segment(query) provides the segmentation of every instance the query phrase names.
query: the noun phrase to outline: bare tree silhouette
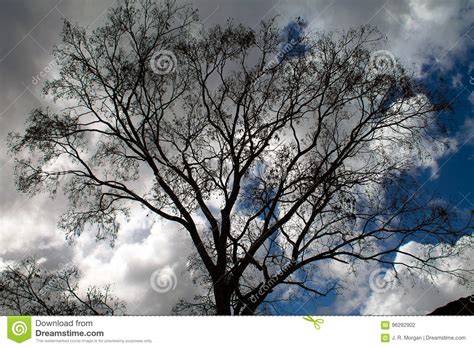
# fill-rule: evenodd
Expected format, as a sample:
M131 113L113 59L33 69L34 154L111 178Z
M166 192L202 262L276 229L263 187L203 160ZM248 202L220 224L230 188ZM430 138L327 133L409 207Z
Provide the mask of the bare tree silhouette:
M435 149L444 146L440 114L449 108L440 96L427 90L388 52L379 50L384 38L373 28L363 27L343 32L306 35L297 30L281 31L273 20L262 23L257 30L229 22L198 33L192 30L197 19L195 10L170 0L158 5L150 1L125 1L122 6L112 9L105 24L91 32L65 21L61 45L55 50L60 76L46 83L45 93L55 98L56 105L32 111L25 133L10 134L10 147L17 158L16 172L19 190L32 195L42 190L54 193L62 183L71 205L59 223L72 240L88 226L95 227L98 239L115 238L120 229L116 217L127 214L131 204L137 204L158 217L178 223L193 241L196 253L190 258L190 265L199 275L195 281L209 289L209 295L197 297L195 302L181 302L175 310L230 315L258 313L263 303L279 300L277 287L295 287L319 297L336 288L336 283L318 284L318 265L331 260L351 265L361 261L377 261L396 270L393 256L405 242L419 238L446 246L442 255L429 254L422 256L405 253L413 262L398 265L425 272L443 272L465 279L473 271L438 267L433 262L463 252L452 243L472 229L471 219L446 203L425 196L407 175ZM463 248L473 247L471 240Z
M76 266L66 266L59 270L52 272L42 269L34 258L28 258L8 267L0 272L0 310L3 314L32 315L114 315L123 314L125 310L125 304L112 295L110 285L103 288L90 287L82 294L78 286L80 274Z

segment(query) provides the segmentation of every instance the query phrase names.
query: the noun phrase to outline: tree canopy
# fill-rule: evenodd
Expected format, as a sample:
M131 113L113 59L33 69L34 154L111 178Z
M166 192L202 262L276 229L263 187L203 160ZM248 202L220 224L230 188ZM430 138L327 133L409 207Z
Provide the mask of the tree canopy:
M318 266L329 260L349 264L374 260L395 269L394 256L402 245L418 238L446 245L443 255L407 255L413 262L404 266L424 272L442 271L464 280L473 270L439 269L433 261L463 252L453 243L472 229L471 218L442 201L419 192L409 173L428 162L429 155L445 146L440 115L450 107L437 94L427 90L415 76L382 48L385 39L373 28L366 26L342 32L285 33L273 19L254 29L229 21L195 33L196 13L191 7L174 2L128 1L110 11L106 23L90 32L65 20L61 44L55 50L60 75L45 84L45 94L54 98L50 108L33 109L24 132L10 135L10 148L17 158L17 188L31 195L43 190L55 194L61 184L70 204L59 225L72 240L87 228L95 229L98 239L115 239L120 228L116 217L127 215L130 207L137 204L162 219L173 221L191 238L196 251L188 260L200 286L210 290L207 296L177 306L182 310L204 309L207 314L255 314L267 302L278 300L278 287L294 287L320 297L337 288L337 282L318 283ZM472 241L463 247L472 248Z

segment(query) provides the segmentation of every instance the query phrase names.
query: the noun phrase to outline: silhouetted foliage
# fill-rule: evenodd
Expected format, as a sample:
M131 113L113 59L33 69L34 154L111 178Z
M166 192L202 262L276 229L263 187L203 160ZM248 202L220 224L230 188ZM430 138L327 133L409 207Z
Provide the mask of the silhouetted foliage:
M118 216L127 214L131 204L138 204L158 217L175 222L190 236L197 252L189 260L197 285L210 291L192 303L180 302L177 311L196 305L188 311L223 314L252 314L262 310L262 304L279 300L276 287L298 288L312 296L324 295L337 288L335 282L318 283L318 267L330 260L354 266L355 262L377 261L395 269L395 265L425 272L445 272L461 278L473 270L439 269L433 262L463 252L452 244L473 225L449 205L425 196L405 179L418 164L425 163L432 147L444 147L438 128L438 113L447 109L447 105L424 89L400 63L389 56L383 61L374 60L374 51L382 46L382 35L367 26L338 33L297 34L297 52L281 43L285 33L271 20L254 29L229 22L195 34L190 29L197 20L195 11L172 1L161 3L127 1L111 11L105 24L91 32L65 21L61 44L55 51L60 73L58 78L47 82L44 92L57 102L49 108L32 111L25 133L10 135L11 149L18 159L17 179L19 190L31 194L44 190L54 193L61 182L71 205L59 224L72 239L89 226L97 231L97 238L114 240L119 231ZM445 245L442 255L406 255L414 264L395 264L392 257L404 243L420 237Z
M29 258L14 265L11 265L0 271L0 313L11 315L112 315L124 314L125 304L112 295L110 285L103 288L90 287L82 293L78 286L80 274L76 266L66 266L59 270L52 272L41 268L35 259Z

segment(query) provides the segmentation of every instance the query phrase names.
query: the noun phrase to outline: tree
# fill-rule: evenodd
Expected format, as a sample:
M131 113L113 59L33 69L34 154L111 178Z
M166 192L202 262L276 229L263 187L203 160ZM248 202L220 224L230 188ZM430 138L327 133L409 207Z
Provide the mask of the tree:
M95 287L89 287L83 295L79 290L78 283L81 275L76 266L66 266L57 271L53 272L41 268L39 263L33 258L27 258L13 265L8 266L0 272L0 310L3 314L28 315L112 315L123 314L125 310L125 304L116 298L111 292L110 285L102 289Z
M409 184L412 170L436 148L443 146L441 113L450 107L437 95L429 91L389 53L379 50L384 40L376 30L366 26L340 33L305 35L294 27L286 37L272 19L255 30L229 21L196 34L192 29L197 19L196 11L169 0L159 5L149 1L128 1L111 11L105 24L89 33L65 20L61 45L55 50L60 76L46 83L45 92L64 108L33 109L25 133L10 134L10 145L17 158L17 182L20 190L33 195L42 189L54 193L61 182L71 205L59 223L70 239L92 226L97 230L97 238L114 240L120 228L116 217L126 216L131 204L139 204L153 215L179 224L192 240L196 252L189 263L200 275L196 281L209 289L209 296L197 297L195 305L210 314L255 314L285 286L299 288L314 295L323 295L336 288L336 283L314 284L319 265L330 260L351 265L360 261L377 261L396 270L393 256L405 242L419 238L446 245L444 255L405 255L417 263L404 265L425 272L441 271L466 280L473 270L438 269L432 261L462 252L453 242L470 231L472 224L448 204L423 195ZM181 302L177 310L188 309L194 304ZM306 27L299 18L297 29ZM21 155L30 150L30 157Z

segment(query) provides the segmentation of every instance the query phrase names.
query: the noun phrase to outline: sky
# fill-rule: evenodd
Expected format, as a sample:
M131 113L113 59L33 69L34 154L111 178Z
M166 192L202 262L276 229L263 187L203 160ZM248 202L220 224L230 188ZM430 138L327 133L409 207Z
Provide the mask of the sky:
M0 169L0 266L28 256L36 256L46 268L55 269L72 262L79 267L83 275L81 286L114 284L115 294L127 302L129 314L167 314L180 298L191 298L197 293L186 269L186 257L192 249L188 237L173 224L149 219L144 211L134 211L131 221L125 224L113 249L107 242L96 242L93 234L82 234L73 245L68 245L62 232L58 230L56 224L66 202L60 195L53 201L46 194L28 198L16 192L13 177L13 162L7 151L5 140L8 132L22 130L29 113L33 108L46 104L41 95L41 85L56 71L51 53L53 46L58 43L63 17L90 28L101 23L107 10L116 1L70 0L0 0ZM455 112L448 115L450 127L447 136L452 146L415 171L421 190L437 192L442 198L465 210L474 209L473 165L474 161L474 119L472 114L474 102L474 27L472 22L474 5L473 1L392 1L367 0L363 1L282 0L238 1L197 0L192 3L199 11L202 26L208 27L231 18L254 28L261 20L277 16L277 21L282 28L300 18L304 19L305 32L341 30L365 24L376 25L387 37L386 49L417 73L417 77L430 88L441 84L446 87L446 94L455 106ZM377 268L360 268L357 276L339 264L328 264L320 276L343 280L348 290L341 294L278 307L277 314L424 314L457 298L471 294L473 290L441 275L435 286L421 276L415 288L409 285L414 279L402 274L401 281L391 282L389 273L382 273L389 287L375 292L370 283ZM154 271L165 269L177 276L172 291L158 294L149 283ZM425 247L424 242L415 240L402 247L422 253ZM474 258L472 251L452 262L462 263Z

